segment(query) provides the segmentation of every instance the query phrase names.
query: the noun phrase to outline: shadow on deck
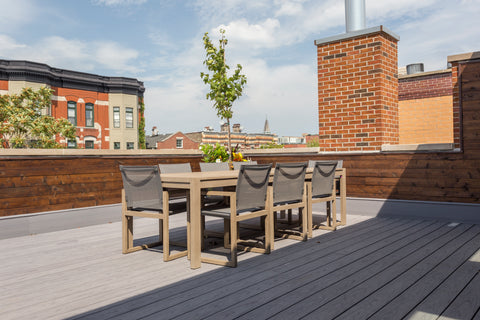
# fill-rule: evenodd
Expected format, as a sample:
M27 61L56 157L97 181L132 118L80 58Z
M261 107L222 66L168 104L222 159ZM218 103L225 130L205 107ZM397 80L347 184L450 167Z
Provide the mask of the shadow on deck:
M238 269L220 268L137 295L69 318L74 319L206 319L265 319L269 318L282 319L367 319L436 318L440 315L455 319L468 319L479 316L480 298L478 294L480 290L480 225L454 224L429 220L419 220L374 218L333 232L322 234L304 243L297 242L266 255L255 255L254 259L240 260ZM140 265L138 270L132 272L143 272ZM151 277L152 282L159 281Z

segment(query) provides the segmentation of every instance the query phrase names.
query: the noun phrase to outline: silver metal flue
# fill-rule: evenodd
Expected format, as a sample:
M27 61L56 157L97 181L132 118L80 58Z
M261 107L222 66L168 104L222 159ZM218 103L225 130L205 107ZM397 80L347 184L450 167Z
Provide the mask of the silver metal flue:
M345 8L346 28L346 32L348 33L353 31L362 30L366 28L366 13L365 0L345 0Z

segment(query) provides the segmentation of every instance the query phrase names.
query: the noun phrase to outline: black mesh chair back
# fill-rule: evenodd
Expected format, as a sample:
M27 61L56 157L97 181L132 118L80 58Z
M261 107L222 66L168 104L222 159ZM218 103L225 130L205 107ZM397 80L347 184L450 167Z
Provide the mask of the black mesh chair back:
M241 162L233 162L233 166L234 170L240 170L240 167L244 165L257 165L257 161L243 161Z
M312 197L327 197L332 195L335 172L337 165L337 161L317 161L315 164L312 177Z
M277 163L275 169L273 184L273 200L274 204L292 203L302 201L304 192L305 177L307 165L305 161L304 163Z
M269 176L272 165L242 165L240 169L236 190L236 201L237 213L240 211L265 209Z
M343 166L343 160L321 160L322 161L337 162L337 168L342 168ZM313 168L314 167L316 162L320 160L309 160L308 165L309 168Z
M138 210L140 211L145 210L162 211L162 185L159 172L159 168L156 166L126 166L120 165L120 169L122 176L128 210Z
M225 171L229 170L229 167L228 162L210 163L200 162L200 168L202 172L213 171Z
M160 172L163 173L175 173L188 172L192 172L191 166L190 163L180 163L178 164L159 164Z

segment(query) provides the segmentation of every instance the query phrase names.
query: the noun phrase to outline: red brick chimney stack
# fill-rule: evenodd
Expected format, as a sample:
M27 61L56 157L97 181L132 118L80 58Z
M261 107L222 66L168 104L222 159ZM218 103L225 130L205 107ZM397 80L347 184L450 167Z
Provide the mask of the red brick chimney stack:
M399 37L383 26L366 28L366 17L365 0L345 0L346 34L316 40L318 69L318 102L320 151L327 152L372 151L380 151L383 144L398 144L398 77L397 72L398 64L397 44Z
M398 107L397 44L399 37L384 27L380 26L356 31L315 41L317 48L318 74L318 102L320 151L327 152L372 151L380 151L383 144L398 144Z

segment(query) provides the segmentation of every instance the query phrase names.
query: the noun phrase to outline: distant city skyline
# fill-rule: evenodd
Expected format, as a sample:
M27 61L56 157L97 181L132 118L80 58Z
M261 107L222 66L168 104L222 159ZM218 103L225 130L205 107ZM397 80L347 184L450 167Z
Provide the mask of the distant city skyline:
M145 83L146 133L151 134L152 127L156 126L160 133L201 131L207 125L219 130L220 124L212 105L205 97L207 88L200 78L200 72L207 71L202 64L205 56L202 40L203 33L208 31L212 39L217 43L219 28L226 28L227 46L227 62L233 69L237 63L242 65L248 81L242 97L234 103L234 114L231 123L239 123L247 133L263 132L266 115L271 132L283 136L299 136L303 133L318 134L316 54L315 40L345 33L344 0L265 0L261 1L219 0L159 0L92 0L88 1L34 0L0 0L0 59L29 60L47 64L54 67L109 76L120 76L137 78ZM479 51L480 30L473 27L480 16L480 0L366 0L367 28L382 25L399 35L399 67L414 63L424 63L426 71L446 69L448 55Z

